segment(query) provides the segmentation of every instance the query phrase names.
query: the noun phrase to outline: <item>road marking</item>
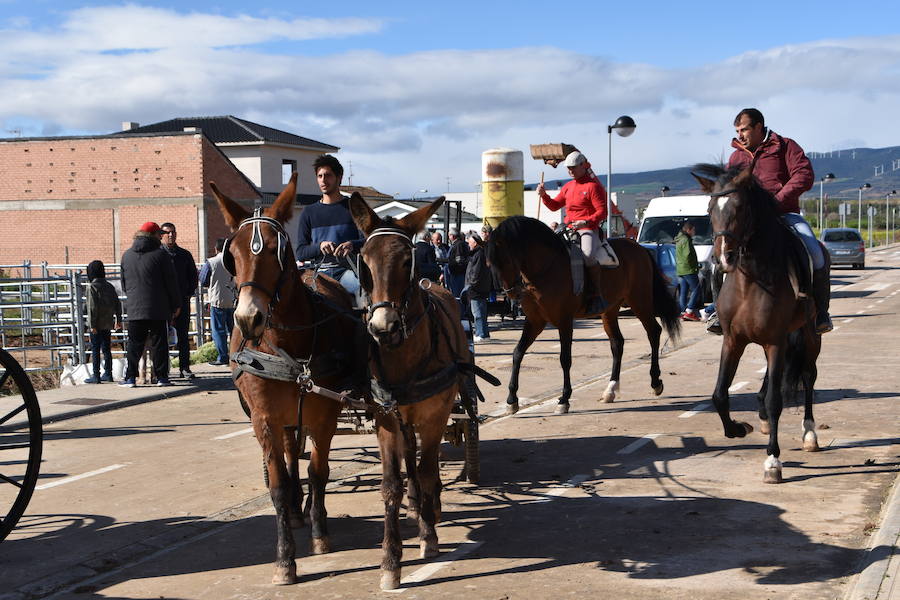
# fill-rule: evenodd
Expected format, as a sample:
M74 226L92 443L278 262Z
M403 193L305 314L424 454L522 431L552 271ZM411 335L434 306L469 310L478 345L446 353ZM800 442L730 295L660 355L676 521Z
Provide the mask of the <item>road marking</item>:
M648 434L636 440L630 444L616 452L618 454L629 454L635 451L661 435L661 434L653 433L655 434Z
M831 331L833 332L838 330L842 327L838 325L839 326L834 326L832 330Z
M867 306L866 309L867 310L874 308L874 304L871 304Z
M508 358L507 358L497 361L497 364L501 364L512 363L514 359L512 358L514 357L510 357Z
M742 381L740 382L734 383L731 387L727 388L729 393L734 393L738 391L749 384L749 382L747 381Z
M253 428L252 427L244 429L212 438L210 439L214 441L223 440L247 434L253 432Z
M689 418L695 415L705 411L711 405L707 401L696 405L689 411L683 413L679 415L679 418Z
M860 310L855 313L855 314L860 315L858 314L862 314L866 311L862 310Z
M891 286L893 283L880 283L878 284L874 284L864 289L864 291L881 291Z
M841 321L843 323L849 323L853 321L855 319L853 318L848 318Z
M880 299L875 302L877 304L883 303L884 301L884 299Z
M51 488L87 478L122 468L126 466L126 464L116 464L78 475L61 479L56 481L36 486L35 490L42 490Z
M603 337L605 336L605 332L603 332L590 336L592 338L598 338Z
M453 551L445 555L441 559L426 565L415 571L401 580L401 585L406 585L423 582L443 568L477 549L485 543L481 541L464 541ZM540 501L547 502L564 495L578 486L590 477L586 475L577 475L564 484L551 488L548 492L538 493L543 497ZM408 588L401 588L394 590L385 590L392 593L404 593Z

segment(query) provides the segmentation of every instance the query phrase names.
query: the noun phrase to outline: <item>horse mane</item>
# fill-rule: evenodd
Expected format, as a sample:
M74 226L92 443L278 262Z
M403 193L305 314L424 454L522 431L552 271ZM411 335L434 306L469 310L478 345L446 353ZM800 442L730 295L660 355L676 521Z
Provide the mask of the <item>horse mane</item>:
M564 257L568 257L568 250L563 240L557 235L544 223L536 219L524 216L512 216L503 220L492 232L485 248L487 261L492 267L496 271L498 265L511 260L519 271L520 269L517 257L526 255L529 248L537 244L546 247L549 251L557 253Z
M691 171L717 181L722 189L728 189L731 184L743 191L743 199L737 218L748 224L749 235L742 260L745 267L757 279L764 281L772 281L775 274L786 274L790 261L785 259L796 252L793 235L780 217L778 202L773 195L761 186L755 176L745 176L746 169L739 167L727 168L721 165L707 164L697 164ZM717 199L711 198L709 210L711 211Z

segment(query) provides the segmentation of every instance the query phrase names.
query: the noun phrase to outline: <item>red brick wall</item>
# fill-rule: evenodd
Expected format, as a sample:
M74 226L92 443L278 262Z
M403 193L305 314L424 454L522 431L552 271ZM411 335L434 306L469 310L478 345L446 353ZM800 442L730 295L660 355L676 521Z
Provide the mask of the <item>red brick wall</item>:
M20 263L27 258L37 265L41 260L53 264L85 264L97 258L106 262L119 262L113 247L113 209L99 209L95 210L72 210L0 211L0 264Z
M108 198L167 198L198 196L202 193L202 135L194 134L171 136L29 140L0 142L0 163L3 167L4 177L0 179L0 201Z

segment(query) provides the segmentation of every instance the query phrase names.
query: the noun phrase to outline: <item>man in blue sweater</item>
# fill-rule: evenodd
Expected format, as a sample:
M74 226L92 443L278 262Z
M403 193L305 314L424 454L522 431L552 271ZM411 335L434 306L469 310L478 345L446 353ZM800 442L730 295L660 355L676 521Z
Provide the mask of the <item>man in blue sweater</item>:
M338 280L350 293L355 295L359 289L359 282L353 270L349 268L349 256L358 252L365 240L363 235L356 226L349 211L348 198L340 194L340 187L343 175L343 167L335 157L330 155L321 155L313 163L318 185L323 194L321 200L315 204L307 206L300 215L297 244L295 254L298 261L312 260L322 258L320 270Z

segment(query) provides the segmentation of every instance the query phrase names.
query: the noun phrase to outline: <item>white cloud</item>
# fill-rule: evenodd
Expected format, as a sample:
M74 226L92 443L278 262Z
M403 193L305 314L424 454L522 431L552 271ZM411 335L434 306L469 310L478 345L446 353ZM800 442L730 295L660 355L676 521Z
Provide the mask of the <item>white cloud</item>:
M564 140L578 145L592 156L599 172L606 171L607 124L623 113L634 116L639 127L633 138L614 140L614 172L669 168L697 161L718 160L728 149L733 115L744 106L759 106L774 129L797 139L808 149L828 150L841 140L857 139L873 146L896 144L900 125L893 117L900 84L900 36L819 41L745 53L695 69L666 69L649 64L619 63L554 47L529 47L473 51L447 50L391 55L370 51L352 51L320 56L275 52L269 43L377 33L389 25L380 19L284 19L187 13L131 5L72 10L56 31L35 30L23 21L0 32L0 120L8 129L24 123L30 135L60 132L110 132L123 120L150 122L180 116L233 114L343 147L343 155L353 159L357 181L404 194L423 187L446 189L446 175L466 190L479 176L481 150L507 145L528 152L528 144ZM534 181L542 165L526 157L526 175Z

